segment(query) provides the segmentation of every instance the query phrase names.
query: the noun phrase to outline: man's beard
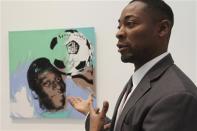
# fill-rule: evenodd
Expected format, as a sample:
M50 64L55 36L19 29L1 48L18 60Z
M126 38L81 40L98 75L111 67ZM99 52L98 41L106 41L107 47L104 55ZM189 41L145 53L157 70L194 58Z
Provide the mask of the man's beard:
M133 54L132 53L129 53L125 54L121 54L121 61L125 63L132 63L133 61Z

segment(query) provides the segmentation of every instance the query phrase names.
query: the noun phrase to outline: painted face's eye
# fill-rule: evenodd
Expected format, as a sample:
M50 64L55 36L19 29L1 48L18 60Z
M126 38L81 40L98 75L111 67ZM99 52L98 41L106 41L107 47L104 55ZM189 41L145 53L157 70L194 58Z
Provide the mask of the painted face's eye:
M60 76L59 78L58 76L56 79L56 82L60 82L61 80Z
M40 84L44 87L49 87L51 85L50 81L46 81Z

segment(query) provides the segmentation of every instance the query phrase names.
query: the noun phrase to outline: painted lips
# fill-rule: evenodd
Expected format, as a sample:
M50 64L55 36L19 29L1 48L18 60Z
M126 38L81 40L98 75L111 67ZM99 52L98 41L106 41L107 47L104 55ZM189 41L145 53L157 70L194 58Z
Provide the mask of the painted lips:
M59 92L58 92L52 96L50 97L62 96L63 96L63 93Z

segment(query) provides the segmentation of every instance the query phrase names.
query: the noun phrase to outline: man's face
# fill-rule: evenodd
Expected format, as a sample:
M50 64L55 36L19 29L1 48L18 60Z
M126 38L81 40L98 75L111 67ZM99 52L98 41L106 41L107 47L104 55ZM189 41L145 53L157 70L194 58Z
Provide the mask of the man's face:
M121 60L124 62L130 62L136 64L143 64L149 60L151 56L155 51L156 27L155 23L150 13L149 9L147 9L147 5L145 3L138 1L136 1L126 6L122 12L119 21L119 25L118 27L119 29L116 35L118 42L117 47L120 49L118 50L121 54Z
M46 71L42 73L38 76L38 78L40 82L40 86L42 89L42 90L47 96L51 101L53 105L53 108L57 109L61 109L64 108L65 102L65 98L64 94L65 90L65 85L62 79L61 75L59 75L55 73L48 71Z

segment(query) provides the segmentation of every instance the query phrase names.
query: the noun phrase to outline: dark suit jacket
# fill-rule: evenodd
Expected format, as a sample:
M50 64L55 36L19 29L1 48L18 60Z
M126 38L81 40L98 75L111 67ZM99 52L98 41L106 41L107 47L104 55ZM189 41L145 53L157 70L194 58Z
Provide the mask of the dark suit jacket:
M116 117L118 107L125 91L126 86L122 92L117 102L112 120L112 125L110 131L197 131L197 88L193 83L174 63L171 55L167 55L148 71L148 72L143 78L136 88L127 102L123 110L118 119L116 129L114 129L114 125Z

